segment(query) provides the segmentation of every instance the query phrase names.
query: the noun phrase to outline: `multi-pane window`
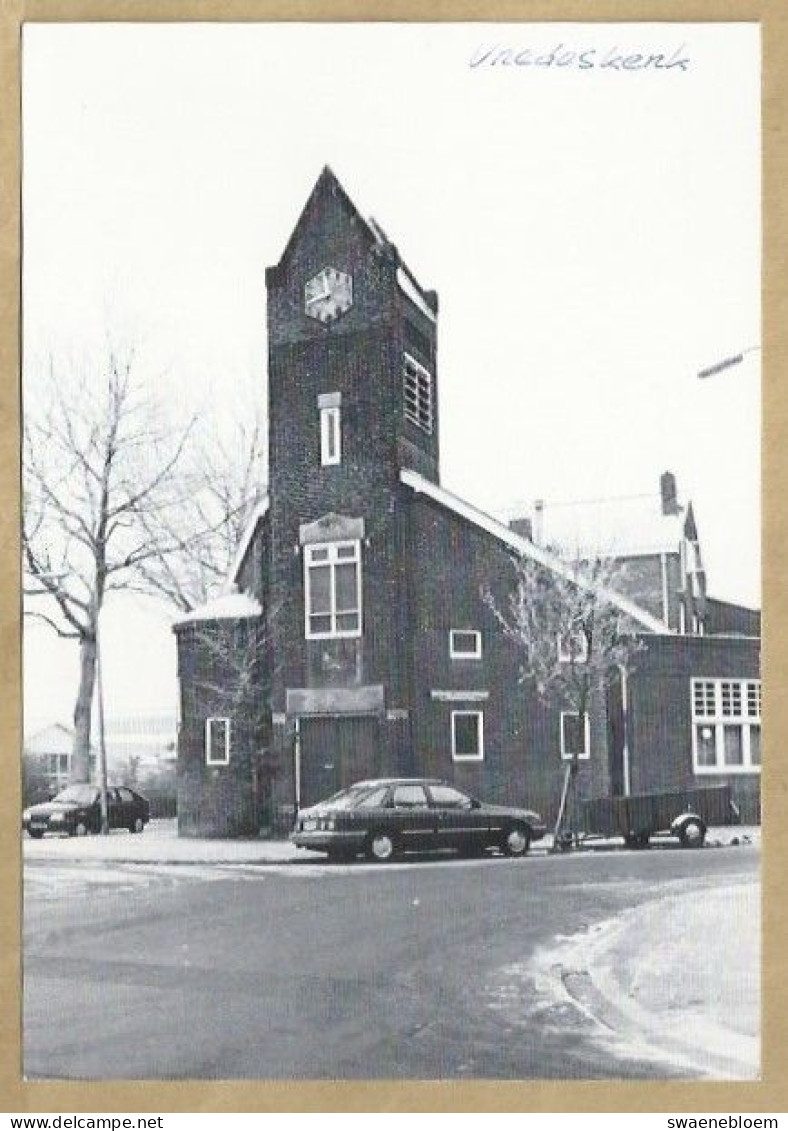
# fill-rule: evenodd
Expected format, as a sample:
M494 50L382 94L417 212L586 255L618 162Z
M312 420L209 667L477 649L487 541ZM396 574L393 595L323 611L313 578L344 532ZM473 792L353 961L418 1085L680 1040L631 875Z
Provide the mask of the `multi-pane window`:
M693 768L696 773L714 773L759 772L761 762L761 685L760 680L693 679L691 684L692 710Z
M476 630L450 630L450 659L480 659L482 655L481 633Z
M230 758L230 734L231 724L229 718L215 717L206 718L205 732L206 764L211 765L228 765Z
M576 712L561 712L560 719L560 746L561 758L566 760L574 758L587 760L590 756L589 729L589 717L587 713L581 715Z
M451 740L452 758L456 761L480 761L484 759L483 713L479 711L467 711L461 710L451 712Z
M405 352L403 371L404 414L406 418L429 434L433 432L433 400L432 377L429 371L412 357Z
M310 545L305 548L305 629L307 639L357 637L361 635L361 577L360 542L353 541Z

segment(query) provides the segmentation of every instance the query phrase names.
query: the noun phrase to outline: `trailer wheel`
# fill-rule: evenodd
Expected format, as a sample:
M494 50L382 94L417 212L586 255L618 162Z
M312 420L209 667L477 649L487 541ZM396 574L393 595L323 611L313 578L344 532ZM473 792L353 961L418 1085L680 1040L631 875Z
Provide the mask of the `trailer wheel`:
M703 845L707 831L704 822L698 818L693 817L684 822L678 831L679 839L683 848L699 848Z

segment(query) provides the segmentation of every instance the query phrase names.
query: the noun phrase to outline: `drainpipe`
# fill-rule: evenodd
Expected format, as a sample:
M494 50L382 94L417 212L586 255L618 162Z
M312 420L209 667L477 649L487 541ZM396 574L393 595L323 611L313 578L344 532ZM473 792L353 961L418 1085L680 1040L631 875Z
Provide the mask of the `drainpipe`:
M294 797L295 803L294 828L301 805L301 747L300 724L300 717L296 716L294 720L294 734L293 738L294 754Z
M533 510L532 539L535 545L540 546L543 544L544 532L544 499L538 499L534 501Z
M620 666L621 684L623 727L623 741L622 752L624 796L629 796L631 791L630 768L630 758L628 738L628 684L626 667Z
M667 558L664 552L660 556L661 565L662 587L662 618L666 626L670 629L669 612L668 574L667 571Z

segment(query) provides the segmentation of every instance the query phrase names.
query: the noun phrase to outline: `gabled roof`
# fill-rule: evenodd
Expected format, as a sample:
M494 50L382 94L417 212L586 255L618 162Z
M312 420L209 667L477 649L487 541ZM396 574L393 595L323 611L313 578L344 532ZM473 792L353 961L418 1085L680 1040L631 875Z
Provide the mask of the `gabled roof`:
M542 505L540 518L534 517L534 532L541 544L558 547L573 559L601 556L616 558L663 553L678 553L688 518L685 508L674 514L663 514L659 495L635 495L566 503L547 503Z
M267 493L259 502L250 516L243 534L237 548L236 553L230 566L224 587L224 592L229 594L237 583L238 575L258 525L268 512L269 506L269 497Z
M571 565L559 557L524 538L496 519L415 472L405 468L400 474L401 482L415 492L426 496L484 531L521 556L526 557L551 570L567 580L574 582L579 580ZM667 626L624 596L614 592L603 590L602 595L641 627L654 634L670 634Z
M400 290L430 321L435 322L434 295L431 302L421 285L400 255L396 246L389 238L376 219L364 217L330 167L325 164L297 220L280 258L277 269L283 265L321 196L330 193L340 204L352 222L356 224L371 246L389 250L397 262L397 282Z
M356 221L371 244L385 246L388 242L381 228L366 220L355 205L330 167L325 164L301 212L282 253L278 266L284 263L314 208L319 197L329 193L336 197L350 218Z
M74 738L74 730L60 723L54 723L36 732L25 740L24 746L25 752L29 754L60 753L71 754Z

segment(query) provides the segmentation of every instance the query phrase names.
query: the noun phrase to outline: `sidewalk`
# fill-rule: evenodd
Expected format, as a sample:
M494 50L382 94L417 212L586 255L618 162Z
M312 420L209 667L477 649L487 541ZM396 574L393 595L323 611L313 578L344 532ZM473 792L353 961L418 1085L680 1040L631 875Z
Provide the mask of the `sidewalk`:
M756 1079L760 1068L760 885L755 881L740 881L665 896L632 909L570 939L549 956L554 983L606 1030L601 1038L636 1056L643 1050L685 1070L713 1078Z
M178 838L176 822L172 820L152 820L141 835L133 835L124 830L115 830L107 837L93 836L79 838L51 837L34 840L23 834L23 856L25 860L56 860L60 862L106 862L144 864L287 864L299 860L325 860L324 854L296 848L289 840L264 840L260 839L228 840L189 838ZM760 828L728 827L722 829L709 829L707 840L709 846L760 842ZM579 852L626 851L620 839L588 841ZM549 836L532 847L531 854L537 856L549 852L552 840Z

